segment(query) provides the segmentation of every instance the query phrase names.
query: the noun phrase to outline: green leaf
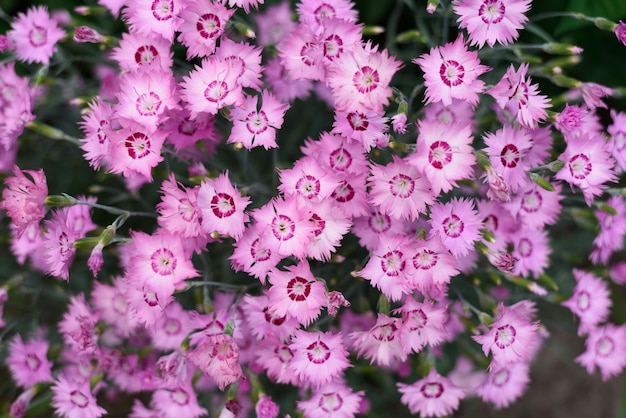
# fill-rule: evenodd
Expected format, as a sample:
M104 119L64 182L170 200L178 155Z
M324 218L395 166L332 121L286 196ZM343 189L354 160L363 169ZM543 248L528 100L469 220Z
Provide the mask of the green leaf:
M591 17L603 17L615 21L626 16L626 2L622 0L570 0L565 11L576 13L581 13ZM591 25L592 23L571 18L563 18L555 31L555 35L561 35L572 30Z

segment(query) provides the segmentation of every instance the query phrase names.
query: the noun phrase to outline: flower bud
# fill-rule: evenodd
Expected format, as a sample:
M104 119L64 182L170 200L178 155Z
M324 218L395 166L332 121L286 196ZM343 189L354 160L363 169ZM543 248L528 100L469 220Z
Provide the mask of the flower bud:
M100 43L104 41L104 37L99 33L95 30L87 26L79 26L75 28L73 40L78 43Z

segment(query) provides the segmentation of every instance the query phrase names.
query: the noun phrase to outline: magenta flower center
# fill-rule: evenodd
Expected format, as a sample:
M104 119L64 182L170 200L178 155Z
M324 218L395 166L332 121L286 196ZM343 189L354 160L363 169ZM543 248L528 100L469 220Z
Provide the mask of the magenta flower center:
M180 322L178 319L169 317L171 318L167 318L167 321L164 326L165 333L169 335L176 335L181 331L182 327Z
M388 276L398 276L405 268L406 262L405 262L403 253L397 250L387 252L383 257L382 255L380 264L383 271Z
M260 247L261 242L260 238L256 238L251 245L250 249L250 253L252 257L256 262L260 262L267 261L271 256L271 250L269 249Z
M214 14L208 13L200 16L196 23L196 29L200 36L205 39L211 39L215 37L219 34L221 28L221 24L219 18Z
M452 161L452 152L451 148L447 142L443 141L435 141L430 147L428 155L428 161L433 167L437 169L441 169Z
M518 252L521 256L526 257L530 257L533 251L533 246L529 239L525 238L523 238L519 241L518 246Z
M418 309L411 312L410 317L410 323L411 325L410 330L413 331L423 328L427 325L428 321L427 316L422 309Z
M160 109L162 103L159 96L153 92L147 92L149 93L144 93L139 96L136 101L136 109L138 113L142 116L153 116L157 114Z
M492 381L495 386L501 387L503 386L509 381L510 377L510 373L508 370L504 369L499 371L493 376Z
M134 57L137 64L140 65L147 64L153 61L159 54L157 49L152 45L145 45L140 47L139 47L135 53Z
M516 167L519 162L520 157L520 153L518 149L514 144L508 144L502 148L500 155L500 161L503 166L508 168L512 168Z
M343 41L341 37L336 34L333 34L326 38L323 44L323 50L324 56L330 60L336 58L343 53Z
M98 143L100 144L104 144L106 142L107 138L106 131L105 133L104 127L109 124L108 123L108 122L104 120L100 120L99 122L99 126L97 130L96 135L98 139Z
M534 213L540 210L542 206L542 201L543 199L540 193L535 190L530 191L526 192L522 199L521 203L521 207L525 212L530 213Z
M311 291L311 286L307 280L301 277L297 276L289 281L287 285L287 293L290 299L297 302L301 302L306 300L309 295Z
M591 300L591 296L588 291L583 290L579 292L577 292L577 301L576 299L578 309L581 311L585 311L589 309L591 304L590 302Z
M396 174L389 182L389 186L390 192L393 196L401 198L406 198L410 196L413 192L415 188L415 184L413 180L408 176L404 174Z
M89 404L89 400L87 396L86 396L81 392L77 390L74 390L70 392L70 401L76 406L80 408L86 408Z
M420 391L425 398L430 399L435 399L441 397L444 391L444 388L442 384L438 382L428 382L430 383L425 383L421 386Z
M211 209L215 216L219 218L223 218L228 217L232 215L236 212L236 208L235 203L233 197L228 194L224 193L216 193L212 198L210 204Z
M388 230L391 226L391 220L389 216L378 212L371 216L368 220L368 225L374 232L378 233L382 233Z
M584 179L591 173L592 169L592 164L589 157L584 154L578 154L573 156L568 163L568 168L573 178L580 180Z
M148 136L143 133L139 132L135 132L127 137L124 143L127 150L128 155L133 159L139 159L147 156L150 152L150 147L151 145Z
M196 218L196 209L188 198L180 198L177 209L182 219L186 222L190 222Z
M456 214L452 214L452 215L444 219L443 224L443 230L446 235L451 238L457 238L463 233L464 229L464 223Z
M328 345L321 341L315 341L306 347L307 353L307 357L309 361L315 364L323 364L329 359L331 354Z
M177 264L177 260L172 251L168 249L164 248L160 248L153 252L150 258L151 262L151 267L154 272L162 276L166 276L172 274L176 268Z
M259 112L254 111L249 113L246 117L246 126L249 132L254 135L257 135L266 131L269 123L268 118L265 112L262 110Z
M348 202L352 200L356 194L353 187L345 181L337 187L331 196L338 202L343 203Z
M47 44L47 32L45 28L34 24L32 28L29 32L29 43L34 47L41 47Z
M301 60L305 65L310 67L315 65L316 62L315 57L315 52L316 44L308 42L302 46L300 50L300 54Z
M295 186L296 191L306 198L311 199L315 197L319 194L321 186L319 180L313 176L309 175L305 175L298 180Z
M26 356L25 362L27 367L32 371L36 371L40 367L42 363L38 356L32 353L27 353Z
M324 393L320 399L319 404L318 404L321 410L327 413L330 413L338 411L342 408L343 404L343 399L339 393Z
M436 253L431 250L427 249L422 249L417 251L416 255L412 258L414 268L424 270L428 270L432 268L437 265L439 257Z
M387 324L376 327L373 331L372 336L375 340L387 342L395 340L395 334L397 330L397 326L391 322L391 324Z
M204 91L204 96L206 100L210 102L217 103L223 100L229 92L229 88L226 82L219 80L214 80L209 83Z
M313 213L310 218L309 221L313 223L316 229L313 232L313 237L317 237L322 234L324 230L326 225L326 221L322 219L319 215Z
M189 402L189 395L184 391L180 390L176 390L171 392L170 393L170 397L174 403L175 403L182 406L187 405Z
M497 347L501 349L504 349L510 346L515 342L516 338L516 331L514 327L508 324L499 327L496 331L494 341Z
M285 321L287 316L277 317L270 313L269 309L270 308L266 306L263 310L265 320L269 323L276 326L281 326Z
M178 128L178 132L183 135L190 136L192 136L196 131L196 127L195 123L190 120L189 117L186 117L179 123Z
M485 0L481 6L479 7L478 14L484 23L489 24L493 24L501 22L504 17L505 13L505 7L504 3L500 0Z
M168 20L173 18L173 14L174 4L173 0L154 0L151 7L152 13L155 19L162 21Z
M454 60L444 60L441 65L439 70L440 76L444 84L450 87L457 86L461 84L463 80L465 73L465 69L461 64Z
M347 120L351 128L355 131L364 131L368 129L369 123L367 117L363 114L359 112L352 112L347 115Z
M291 350L286 346L281 346L283 347L277 347L274 351L276 355L277 353L277 358L284 364L288 364L291 360L293 358L293 354Z
M598 356L606 357L613 353L615 346L613 339L609 336L603 336L596 342L595 349Z
M144 300L148 306L153 307L157 306L158 304L158 297L154 291L148 290L150 291L144 292Z
M68 236L65 232L61 232L58 236L58 242L59 246L58 248L60 256L64 259L71 257L73 248L73 246Z
M291 218L285 215L277 215L272 221L271 225L272 231L276 239L282 241L286 241L290 239L294 236L295 228L295 223L291 219Z
M335 17L336 12L334 8L330 4L326 3L323 3L315 9L314 14L317 23L322 24L323 20Z
M112 307L115 312L121 315L123 315L127 314L128 306L125 298L122 294L116 293L112 301Z
M353 77L353 83L358 92L363 94L371 92L377 88L380 81L379 72L368 66L363 66L360 70L355 73Z
M329 163L330 167L338 171L345 171L351 166L352 160L352 156L348 151L343 148L340 148L333 151L329 154Z

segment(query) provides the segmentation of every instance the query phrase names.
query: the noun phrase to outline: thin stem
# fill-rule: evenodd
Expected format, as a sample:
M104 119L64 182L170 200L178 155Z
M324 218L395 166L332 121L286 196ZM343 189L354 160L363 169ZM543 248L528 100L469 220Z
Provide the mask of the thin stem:
M63 194L66 198L70 199L73 203L79 205L83 205L107 211L109 213L116 215L124 216L127 218L132 216L145 217L155 218L158 216L154 213L150 212L130 211L106 205L99 204L97 203L79 200L67 194Z
M39 121L32 121L26 125L27 128L33 131L48 137L52 139L61 140L67 141L76 145L82 145L79 139L69 135L62 131Z

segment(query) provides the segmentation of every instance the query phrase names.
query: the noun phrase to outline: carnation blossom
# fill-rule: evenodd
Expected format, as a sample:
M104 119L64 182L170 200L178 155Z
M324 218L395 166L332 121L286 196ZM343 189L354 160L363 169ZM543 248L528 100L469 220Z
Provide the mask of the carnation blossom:
M6 360L6 364L10 371L13 378L19 386L26 389L38 383L44 383L53 381L51 372L52 364L46 357L49 346L48 342L40 337L24 342L18 333L11 341L8 346L9 350L9 354Z
M467 254L474 244L480 237L480 230L482 223L477 213L474 209L474 204L472 200L464 198L454 198L446 203L436 202L431 209L431 218L430 222L432 227L430 234L431 237L438 233L442 243L454 256L462 256Z
M179 15L181 19L180 32L178 39L187 49L187 59L190 60L195 57L203 57L211 55L215 52L217 40L222 36L229 20L235 11L218 2L206 0L198 0L190 3L182 9Z
M44 201L48 193L48 189L45 175L42 169L37 171L29 170L23 171L17 165L13 169L13 176L6 178L4 182L7 187L2 190L2 202L0 202L0 207L6 211L16 229L17 236L20 237L29 225L39 222L45 215Z
M349 387L344 384L337 382L331 382L318 389L314 390L311 398L305 401L298 401L297 404L299 410L303 411L305 418L326 418L330 417L345 418L350 418L363 411L360 407L365 394L363 390L355 392Z
M89 380L78 381L67 378L62 372L58 377L52 388L53 395L51 404L54 408L56 413L65 417L97 418L107 413L102 407L98 406L96 398L91 389Z
M12 23L11 29L7 34L14 45L14 50L18 59L31 63L34 62L48 65L52 56L56 50L56 43L65 36L65 32L59 28L56 21L52 19L45 6L32 7L25 13L20 13Z
M285 113L289 107L289 104L284 104L277 100L273 94L264 89L260 98L261 100L259 106L259 96L246 96L243 100L241 106L234 107L231 111L231 115L233 122L233 127L227 141L229 143L240 143L247 149L251 149L255 147L261 146L266 149L274 148L278 147L276 140L276 131L282 127Z
M183 7L183 1L179 0L134 0L132 6L124 8L122 12L124 19L128 24L131 32L137 32L146 36L161 36L171 43L174 37L174 33L178 30L181 22L178 15Z
M303 384L310 384L317 388L322 388L334 379L341 375L346 368L351 366L348 357L348 352L343 345L341 334L334 334L330 332L309 332L301 330L297 330L294 335L289 346L294 356L287 368L297 375Z
M533 145L532 139L528 130L505 126L494 133L486 133L483 137L486 146L483 150L488 156L492 167L501 175L505 182L509 185L511 192L516 193L518 189L527 185L530 181L526 172L532 168L529 163L526 157Z
M574 268L573 273L577 283L573 291L572 297L561 304L571 310L580 320L578 334L583 335L587 334L601 323L605 322L609 315L611 306L610 291L607 283L593 274Z
M234 341L232 336L225 334L206 335L195 347L186 352L185 357L196 366L205 374L211 377L222 391L226 386L239 380L242 375L242 371L239 361L239 349Z
M160 417L167 418L178 418L182 416L192 418L198 418L205 415L209 412L199 405L196 392L190 383L171 387L157 389L153 394L151 405Z
M483 401L492 403L497 408L506 408L523 394L530 382L530 368L528 363L522 362L507 365L490 371L485 381L476 389L476 393Z
M119 64L122 70L132 72L134 71L147 72L154 70L169 71L173 63L173 53L170 51L171 43L161 37L156 37L135 32L121 34L122 38L117 47L113 48L110 57Z
M604 326L591 328L585 344L586 349L584 353L577 357L575 361L583 366L589 374L593 373L596 367L600 370L603 382L621 373L626 365L626 325L619 326L612 324L608 324Z
M398 389L402 395L401 402L409 407L412 414L419 414L424 417L444 417L449 415L459 408L460 400L464 398L465 394L464 390L458 387L449 379L439 374L433 367L426 377L411 384L397 383Z
M485 83L477 78L490 69L480 63L476 50L471 52L466 48L464 37L460 35L455 41L441 46L433 47L430 51L411 61L420 66L424 74L426 89L425 104L442 101L444 105L450 105L453 99L463 100L474 106L479 102L478 94L484 91Z
M349 334L352 343L353 349L357 351L358 356L368 358L371 364L375 363L380 366L388 366L394 362L406 360L407 356L404 352L400 338L401 319L396 317L392 317L379 313L377 317L376 323L371 329L367 329L360 331L354 331Z
M458 21L461 28L467 29L471 44L481 47L486 43L492 48L496 42L505 45L517 39L519 35L518 32L528 19L524 14L530 9L531 0L454 0L452 5L455 13L459 16Z

